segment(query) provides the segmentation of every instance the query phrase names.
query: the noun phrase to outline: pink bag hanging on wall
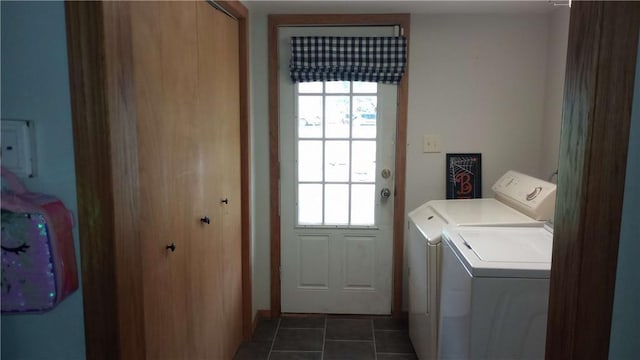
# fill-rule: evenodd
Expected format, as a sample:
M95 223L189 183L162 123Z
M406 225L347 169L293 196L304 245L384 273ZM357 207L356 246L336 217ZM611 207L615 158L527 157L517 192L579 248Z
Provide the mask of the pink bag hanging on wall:
M2 223L1 239L2 251L1 313L15 313L44 312L50 310L78 288L78 280L72 232L73 218L71 213L59 199L48 195L28 192L13 173L2 167L2 195L1 199Z

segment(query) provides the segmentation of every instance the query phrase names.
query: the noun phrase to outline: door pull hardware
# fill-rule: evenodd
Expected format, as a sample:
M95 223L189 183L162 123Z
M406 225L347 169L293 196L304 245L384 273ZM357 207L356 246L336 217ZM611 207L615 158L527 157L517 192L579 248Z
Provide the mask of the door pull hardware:
M166 249L169 250L171 250L171 252L174 252L176 248L176 244L172 242L171 244L167 245L166 244Z
M229 202L228 198L223 198L225 199L221 199L221 203L228 204Z
M380 196L381 194L381 198L386 199L387 199L391 196L391 192L390 189L386 188L383 188L381 191Z
M207 223L205 224L210 224L210 218L206 216L200 219L200 222L204 224Z

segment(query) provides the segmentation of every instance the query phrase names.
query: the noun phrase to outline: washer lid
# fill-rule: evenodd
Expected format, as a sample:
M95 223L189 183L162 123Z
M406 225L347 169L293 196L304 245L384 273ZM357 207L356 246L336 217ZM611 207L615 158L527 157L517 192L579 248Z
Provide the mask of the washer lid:
M428 202L415 209L408 214L410 221L414 223L421 234L430 245L435 245L441 243L441 235L443 227L448 223L430 206L430 202Z
M549 263L551 260L551 248L552 242L548 242L540 239L540 235L537 231L531 232L520 232L510 229L505 231L490 231L484 230L472 231L460 231L459 234L473 250L481 260L488 262L515 262L538 263Z
M458 256L472 276L479 277L509 277L532 278L548 278L550 271L553 236L547 228L498 228L490 227L480 228L476 227L470 228L446 228L443 234L447 242Z
M495 199L489 198L485 199L447 200L429 201L430 206L442 216L449 224L461 226L512 226L516 225L521 226L543 226L544 222L536 220L514 209Z

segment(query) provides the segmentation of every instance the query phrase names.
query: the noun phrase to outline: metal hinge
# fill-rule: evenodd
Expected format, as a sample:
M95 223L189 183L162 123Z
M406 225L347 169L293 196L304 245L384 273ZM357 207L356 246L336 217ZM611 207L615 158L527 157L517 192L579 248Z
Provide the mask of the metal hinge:
M229 17L235 20L237 20L238 19L223 7L216 2L211 0L207 0L208 3L217 10L220 11Z

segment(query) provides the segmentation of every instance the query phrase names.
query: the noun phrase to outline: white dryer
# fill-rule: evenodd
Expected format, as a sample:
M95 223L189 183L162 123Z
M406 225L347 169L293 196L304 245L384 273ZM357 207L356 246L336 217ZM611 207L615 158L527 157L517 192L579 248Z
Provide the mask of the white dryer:
M438 359L544 359L548 297L553 235L549 228L510 228L446 227L443 233L442 282L439 333Z
M426 203L409 213L408 259L409 275L409 329L410 337L419 359L435 359L437 355L438 333L438 314L440 287L441 251L441 231L446 225L469 226L519 226L542 227L546 221L552 218L555 204L555 195L556 185L513 171L509 171L492 186L496 198L460 200L434 200Z

